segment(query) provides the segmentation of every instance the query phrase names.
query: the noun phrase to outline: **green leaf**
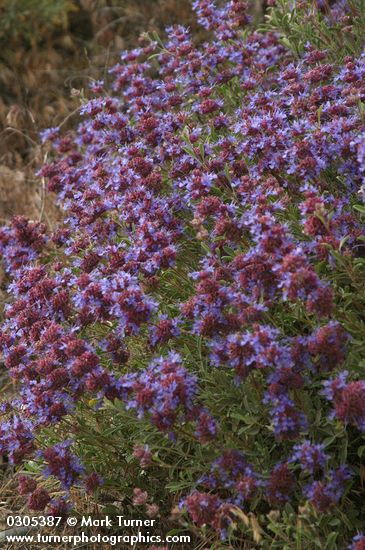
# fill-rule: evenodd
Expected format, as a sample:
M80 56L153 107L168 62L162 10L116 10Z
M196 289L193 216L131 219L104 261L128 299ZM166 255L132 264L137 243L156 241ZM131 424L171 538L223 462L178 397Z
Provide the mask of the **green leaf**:
M211 255L211 251L208 245L205 243L201 241L201 243L200 243L203 250L209 255Z
M338 534L337 532L332 532L327 538L325 548L325 550L333 550L337 548L336 541Z
M365 451L365 445L363 445L358 448L357 455L360 457L358 458L362 458L363 455Z
M352 208L357 211L361 213L361 214L365 214L365 206L357 204Z

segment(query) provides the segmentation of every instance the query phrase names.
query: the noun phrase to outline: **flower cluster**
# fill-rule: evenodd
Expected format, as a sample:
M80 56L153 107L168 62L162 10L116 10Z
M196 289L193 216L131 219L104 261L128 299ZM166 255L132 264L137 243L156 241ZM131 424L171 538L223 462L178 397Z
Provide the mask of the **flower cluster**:
M124 398L126 403L126 407L135 409L141 418L147 411L151 416L151 422L161 431L169 431L176 423L181 413L180 421L191 418L195 411L194 402L197 393L196 382L196 377L190 375L182 365L181 357L172 351L167 358L158 358L145 371L129 374L121 378L121 385L125 393Z
M210 468L210 472L202 477L199 482L205 489L222 491L229 490L235 493L235 500L229 503L241 506L245 503L253 499L257 494L258 490L263 484L258 474L254 472L253 468L247 461L243 453L235 450L228 450L214 461Z
M293 462L298 461L300 464L302 469L311 473L314 474L314 472L325 468L327 461L328 457L325 453L323 444L313 444L309 441L303 441L305 442L295 445L293 449L294 451L291 461L292 460Z
M337 378L324 383L325 387L324 394L334 404L334 410L331 416L334 416L344 423L356 426L361 431L365 432L365 381L355 381L346 383L346 378L348 373L345 371Z
M73 485L79 476L83 473L83 469L78 459L70 451L71 441L65 441L52 447L49 447L42 451L39 451L38 456L45 462L46 466L43 473L45 477L54 476L60 481L62 487L67 490ZM89 486L93 479L89 477L88 481Z
M327 512L332 507L336 505L342 496L345 488L345 482L352 476L345 467L341 467L336 470L330 472L328 481L313 481L305 490L306 494L313 505L319 512Z
M365 547L365 536L364 536L361 534L354 536L352 543L349 547L350 550L363 550Z
M17 216L12 219L11 224L7 227L0 228L0 252L3 259L5 268L9 272L15 272L22 266L34 261L47 243L46 230L46 224L38 222L32 222L28 220L23 216Z

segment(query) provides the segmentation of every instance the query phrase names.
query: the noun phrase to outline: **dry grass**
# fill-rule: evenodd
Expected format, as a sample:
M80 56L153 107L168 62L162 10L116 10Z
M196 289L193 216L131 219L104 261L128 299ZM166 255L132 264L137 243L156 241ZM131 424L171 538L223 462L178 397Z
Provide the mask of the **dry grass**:
M77 11L70 12L67 28L47 34L31 46L19 37L0 55L0 219L0 224L17 214L24 214L32 218L42 218L51 225L59 216L50 199L46 201L40 181L34 177L35 170L43 161L43 155L38 136L41 129L60 124L78 105L78 98L71 95L71 90L86 88L90 79L103 77L106 68L116 61L121 50L135 45L141 32L155 30L162 34L166 26L178 22L194 26L194 19L189 0L81 0Z

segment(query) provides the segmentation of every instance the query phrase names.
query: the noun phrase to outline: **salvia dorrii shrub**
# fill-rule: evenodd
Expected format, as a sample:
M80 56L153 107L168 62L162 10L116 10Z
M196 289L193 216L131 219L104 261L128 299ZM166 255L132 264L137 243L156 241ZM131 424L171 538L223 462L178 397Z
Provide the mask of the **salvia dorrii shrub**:
M123 53L119 64L110 69L110 82L93 82L90 101L82 100L80 123L75 131L46 130L42 136L53 145L53 159L39 171L65 210L65 222L50 235L41 223L18 218L0 232L1 252L11 281L0 343L6 367L19 388L16 398L1 405L0 448L20 470L19 492L28 496L28 508L64 516L80 491L99 503L116 501L147 516L173 517L178 528L189 530L211 548L340 548L364 549L364 530L365 330L363 188L365 173L365 56L360 32L362 2L286 2L286 22L296 19L296 34L289 38L272 22L283 21L283 1L269 8L269 30L252 28L247 3L237 0L215 5L211 0L198 0L192 3L209 39L197 45L185 27L169 28L166 42L145 38L136 49ZM340 32L347 33L342 52L335 56ZM301 50L300 22L306 42ZM305 22L312 20L312 40ZM329 28L325 39L315 34Z

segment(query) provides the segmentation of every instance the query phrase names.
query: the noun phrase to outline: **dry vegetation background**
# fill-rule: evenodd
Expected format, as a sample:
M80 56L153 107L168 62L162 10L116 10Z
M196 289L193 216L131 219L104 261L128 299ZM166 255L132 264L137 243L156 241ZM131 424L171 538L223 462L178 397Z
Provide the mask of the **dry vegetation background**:
M45 153L41 148L38 135L41 129L61 124L66 119L72 119L72 114L79 105L77 91L86 88L91 78L101 79L107 68L117 60L121 49L136 46L139 35L143 32L157 31L162 36L166 26L176 23L184 24L197 31L195 17L191 9L191 0L0 0L0 223L6 222L14 215L23 214L33 219L41 219L51 225L59 216L51 200L47 198L41 183L35 176L36 169L43 162ZM255 0L254 7L256 14L261 14L263 0Z
M56 209L46 197L41 183L34 175L36 169L42 162L45 154L40 145L38 135L41 129L62 123L79 105L79 100L73 91L85 88L91 78L100 78L107 67L117 60L120 49L136 45L140 32L155 30L162 33L165 26L178 22L194 26L194 20L189 0L116 0L66 0L0 0L0 213L1 223L6 222L12 215L24 214L33 219L41 218L51 225L58 216Z

